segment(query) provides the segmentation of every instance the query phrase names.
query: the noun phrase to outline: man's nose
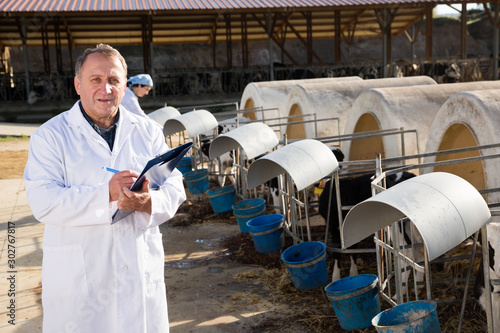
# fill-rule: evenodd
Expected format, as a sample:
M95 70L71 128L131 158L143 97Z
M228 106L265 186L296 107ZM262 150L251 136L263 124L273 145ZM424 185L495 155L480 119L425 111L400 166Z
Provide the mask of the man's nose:
M103 93L107 95L108 94L110 94L112 89L111 90L112 86L110 83L106 82L101 85L100 89Z

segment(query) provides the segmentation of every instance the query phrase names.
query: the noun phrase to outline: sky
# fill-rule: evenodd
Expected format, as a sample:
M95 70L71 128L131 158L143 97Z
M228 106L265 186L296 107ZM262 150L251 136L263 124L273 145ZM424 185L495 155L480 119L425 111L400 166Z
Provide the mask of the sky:
M459 16L460 14L459 12L451 8L447 5L437 5L435 8L435 15L442 16L442 15L449 16ZM482 4L470 3L472 4L467 4L467 8L468 10L475 9L479 9L483 10L483 8ZM460 10L461 10L462 5L460 4L451 5L454 7Z

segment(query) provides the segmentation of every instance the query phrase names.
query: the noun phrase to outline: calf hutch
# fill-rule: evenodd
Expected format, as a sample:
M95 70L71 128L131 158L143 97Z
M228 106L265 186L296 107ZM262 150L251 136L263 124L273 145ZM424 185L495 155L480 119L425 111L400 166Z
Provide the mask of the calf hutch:
M249 83L245 88L241 97L240 108L244 110L247 109L252 110L245 113L243 115L253 120L267 118L265 119L283 117L284 112L283 108L283 104L286 99L289 92L295 85L307 82L310 83L350 81L363 81L359 76L350 76L348 77L339 77L314 79L292 80L283 80L273 81L255 82ZM255 110L260 108L265 110L266 114L264 116Z
M500 121L500 89L470 91L457 93L448 99L439 110L429 130L430 133L425 146L425 153L472 147L477 149L436 156L424 157L424 163L438 162L453 159L464 159L495 154L500 154L500 135L499 131ZM480 191L488 189L500 188L499 161L498 157L481 160L475 160L464 163L458 163L424 168L424 173L435 171L449 172L464 178ZM500 203L500 196L498 192L483 193L487 203L492 204ZM483 145L486 149L480 149Z
M206 110L195 110L169 119L164 123L163 132L166 137L181 132L185 142L186 140L183 134L187 133L187 136L194 142L191 162L194 169L198 169L198 165L203 165L203 157L201 149L201 135L207 133L213 133L219 124L213 114Z
M391 78L365 80L343 81L313 82L305 81L292 88L283 104L283 111L281 114L283 117L292 116L310 115L315 114L316 121L288 125L286 127L287 139L319 138L343 134L347 115L356 99L363 91L371 88L384 87L412 86L419 85L436 85L436 82L428 76L417 76L413 77ZM288 122L294 122L310 119L294 118L290 118ZM281 133L285 133L284 129Z
M384 157L393 157L421 153L425 148L428 137L436 133L430 133L430 127L439 110L449 97L459 92L466 91L494 89L500 89L500 81L481 81L483 82L443 84L426 86L398 87L370 89L361 93L354 103L347 117L344 133L353 134L373 131L394 129L415 130L416 132L411 135L406 135L403 140L398 140L392 136L380 136L341 142L341 148L345 155L347 160L351 161L358 160L373 160L378 152Z
M181 115L181 114L176 108L168 106L163 107L152 112L147 114L149 118L150 118L157 122L161 127L162 128L164 128L165 122L169 119L174 118Z
M268 126L262 123L257 122L247 124L220 135L213 140L209 148L209 156L210 160L215 159L228 152L233 151L234 155L233 162L236 167L234 171L235 173L235 183L237 192L244 200L249 196L247 182L247 169L246 164L252 160L271 151L279 144L279 140L273 130Z
M442 172L434 172L410 179L373 196L353 207L347 215L343 227L344 246L349 247L371 234L375 234L378 274L380 281L381 296L392 305L399 304L405 301L404 293L408 296L405 300L409 302L408 265L416 276L425 274L426 299L432 299L431 271L429 263L455 247L474 234L478 234L479 230L486 232L485 226L491 219L490 210L478 191L469 183L458 176ZM398 236L404 222L414 227L413 236L409 242ZM463 294L463 306L467 300L467 284ZM415 296L418 300L417 276L414 285ZM474 250L472 250L470 267L474 256ZM488 323L491 323L491 317L488 313ZM374 183L383 178L382 174Z

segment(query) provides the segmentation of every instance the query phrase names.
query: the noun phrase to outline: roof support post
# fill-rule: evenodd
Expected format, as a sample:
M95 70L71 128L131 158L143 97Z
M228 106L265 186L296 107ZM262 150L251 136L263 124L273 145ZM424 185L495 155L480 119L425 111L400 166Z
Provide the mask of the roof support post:
M241 29L242 57L242 65L244 69L248 68L248 51L247 30L247 19L246 14L242 14L241 17Z
M63 17L63 22L64 24L67 37L67 39L69 55L70 73L73 74L74 74L73 55L73 51L74 43L71 36L71 32L68 26L67 22Z
M213 68L215 69L217 68L216 59L216 43L215 39L212 43L212 52Z
M56 58L57 70L58 74L63 74L62 54L61 43L60 22L60 18L55 16L54 21L54 34L56 53Z
M341 26L341 11L339 10L335 10L334 14L335 34L335 38L334 42L335 44L334 48L335 60L335 64L337 65L341 65L342 63L341 46L342 35Z
M311 56L311 57L315 57L318 61L320 65L324 65L325 64L322 60L314 51L308 41L304 40L300 34L291 24L288 20L289 19L285 17L285 20L287 25L298 38L306 47L308 52L308 57L310 52Z
M47 24L42 24L41 27L42 44L43 56L44 66L44 70L47 75L50 75L51 71L50 60L50 53L49 44L48 29Z
M416 58L415 51L415 42L416 38L415 29L415 24L412 24L410 31L411 33L410 45L410 49L411 59L415 59Z
M217 22L219 22L219 15L217 15L213 25L211 34L212 54L213 68L215 69L217 68L216 55L217 34Z
M231 14L224 14L226 25L226 41L227 61L227 66L229 69L232 68L232 56L231 29Z
M312 53L313 47L312 24L312 15L311 11L309 11L305 13L306 19L306 31L307 37L306 35L307 51L307 64L312 67L313 57L313 51Z
M383 43L382 52L382 77L387 78L387 67L391 60L391 26L394 14L389 8L385 8L380 10L375 10L375 14L376 16L381 30Z
M426 38L425 55L425 59L426 61L430 61L432 60L433 46L432 48L433 36L433 23L432 12L434 7L433 3L426 6L425 18L426 16Z
M266 24L262 23L262 21L254 14L256 13L252 13L252 15L259 25L268 33L270 46L270 51L272 54L272 42L274 41L278 47L280 47L281 51L288 57L295 66L298 66L298 63L293 57L284 47L284 42L286 41L281 41L274 37L272 33L273 29L271 29L271 33L269 35L269 29L267 26L267 14L265 14ZM274 25L273 20L271 20L272 25ZM270 57L270 61L272 61L273 57ZM271 64L271 69L272 67L272 62Z
M20 34L22 40L23 48L24 62L25 76L26 96L26 100L30 99L29 98L30 92L30 85L29 64L28 60L29 58L28 54L27 39L27 21L26 17L21 17L21 19L17 21L18 25Z
M461 59L466 59L467 57L467 46L466 42L467 28L467 7L466 9L467 4L463 2L462 6L461 15L461 25L460 46L460 55Z
M151 48L152 50L152 27L151 16L142 16L142 38L143 60L143 67L145 72L151 73L152 69Z
M270 81L274 81L274 68L273 63L274 59L273 50L273 34L274 26L273 17L272 13L267 13L266 16L266 29L268 34L269 48L269 66L270 76L269 74Z

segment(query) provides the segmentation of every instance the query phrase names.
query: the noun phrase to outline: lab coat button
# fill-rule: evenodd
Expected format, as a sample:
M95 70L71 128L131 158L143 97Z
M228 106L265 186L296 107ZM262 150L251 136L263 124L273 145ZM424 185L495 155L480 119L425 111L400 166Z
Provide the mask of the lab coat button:
M125 265L123 265L121 268L122 271L125 271L129 268Z
M126 231L122 228L121 227L120 231L123 235L125 232Z

